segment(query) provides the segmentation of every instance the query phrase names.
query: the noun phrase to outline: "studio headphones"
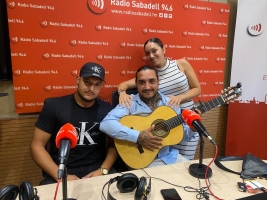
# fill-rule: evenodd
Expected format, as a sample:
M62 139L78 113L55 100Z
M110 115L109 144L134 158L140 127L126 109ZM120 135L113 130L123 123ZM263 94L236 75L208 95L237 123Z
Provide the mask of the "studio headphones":
M107 200L116 200L110 193L109 191L111 184L117 181L117 187L120 192L121 193L125 193L132 192L135 188L136 190L134 196L134 200L147 200L147 197L151 190L151 177L150 177L148 185L147 184L146 178L142 176L140 179L134 174L132 173L127 173L120 176L116 176L118 177L113 178L103 186L102 193L103 194L104 187L108 184Z
M20 187L19 187L16 185L8 185L0 189L0 200L15 200L18 194L19 194L19 200L39 200L39 198L37 194L37 189L33 187L31 183L26 181L21 183Z

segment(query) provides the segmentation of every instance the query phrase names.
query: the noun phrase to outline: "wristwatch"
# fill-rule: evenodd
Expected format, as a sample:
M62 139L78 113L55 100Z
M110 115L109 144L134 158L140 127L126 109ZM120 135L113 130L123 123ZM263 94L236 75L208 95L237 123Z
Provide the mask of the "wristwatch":
M108 174L108 170L106 168L100 167L100 169L103 175L107 175Z

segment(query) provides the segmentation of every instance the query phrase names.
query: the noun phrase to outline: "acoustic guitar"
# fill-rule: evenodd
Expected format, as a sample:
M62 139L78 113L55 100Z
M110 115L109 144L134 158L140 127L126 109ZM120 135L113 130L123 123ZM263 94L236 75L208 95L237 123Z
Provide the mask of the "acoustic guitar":
M167 106L161 106L156 109L148 116L141 116L133 115L125 116L120 119L121 124L135 130L139 131L145 130L155 124L154 130L150 133L155 136L163 138L162 145L163 143L163 147L177 144L182 141L184 134L183 126L180 125L184 122L182 115L178 115L173 109ZM125 163L130 167L134 169L138 169L147 167L155 158L160 150L156 148L153 152L135 143L124 140L114 139L115 145L120 156ZM204 103L200 103L200 105L195 107L195 108L200 110L203 113L208 111L213 108L230 102L234 100L240 96L242 92L241 87L241 83L238 83L237 86L229 87L223 90L221 95L209 101Z

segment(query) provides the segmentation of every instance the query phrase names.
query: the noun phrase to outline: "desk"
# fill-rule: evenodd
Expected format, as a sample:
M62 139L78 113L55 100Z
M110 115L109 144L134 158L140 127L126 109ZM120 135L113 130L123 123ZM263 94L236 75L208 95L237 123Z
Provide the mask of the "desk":
M227 200L231 200L243 197L250 196L251 194L238 191L237 186L237 182L241 181L241 179L238 175L221 170L213 162L211 166L213 173L210 179L211 187L211 191L219 198ZM150 176L160 178L166 181L182 186L190 186L194 188L199 188L199 184L198 180L189 174L188 169L191 163L198 163L198 160L163 166L145 169ZM122 174L112 174L104 176L78 180L68 182L68 198L75 198L79 200L101 200L101 194L103 185L112 178ZM149 200L163 200L159 189L170 188L175 188L178 192L183 200L192 200L196 199L196 193L185 192L184 189L170 185L162 181L151 178L151 192L148 197ZM40 200L53 200L56 184L50 184L52 185L39 186L37 187ZM117 189L115 181L110 188L110 192L113 197L119 200L127 200L125 199L133 200L135 190L130 193L125 193L121 194ZM242 161L225 161L224 165L235 171L241 171ZM139 177L143 176L147 176L143 170L135 170L130 171ZM57 198L58 200L62 200L62 186L60 183ZM267 180L258 180L263 186L267 187ZM201 186L206 188L205 180L200 178ZM208 165L211 159L203 159L203 164ZM106 185L104 192L106 198L108 188ZM211 200L216 198L210 196Z

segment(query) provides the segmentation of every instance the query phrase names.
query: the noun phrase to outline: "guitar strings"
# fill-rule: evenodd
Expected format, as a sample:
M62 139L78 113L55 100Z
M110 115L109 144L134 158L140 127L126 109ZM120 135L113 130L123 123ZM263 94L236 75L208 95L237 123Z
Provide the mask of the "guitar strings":
M163 128L168 127L166 128L173 129L171 128L178 126L176 125L180 125L184 123L184 122L183 118L181 114L177 115L179 116L175 116L167 120L162 121L158 123L153 124L155 125L155 128ZM173 127L168 126L168 124L173 125Z
M175 127L183 124L183 119L181 117L180 115L180 117L181 119L180 119L176 117L171 118L163 122L160 122L153 125L155 125L154 130L154 131L158 131L162 130L166 132ZM169 126L168 124L169 121ZM156 132L155 134L157 135Z

